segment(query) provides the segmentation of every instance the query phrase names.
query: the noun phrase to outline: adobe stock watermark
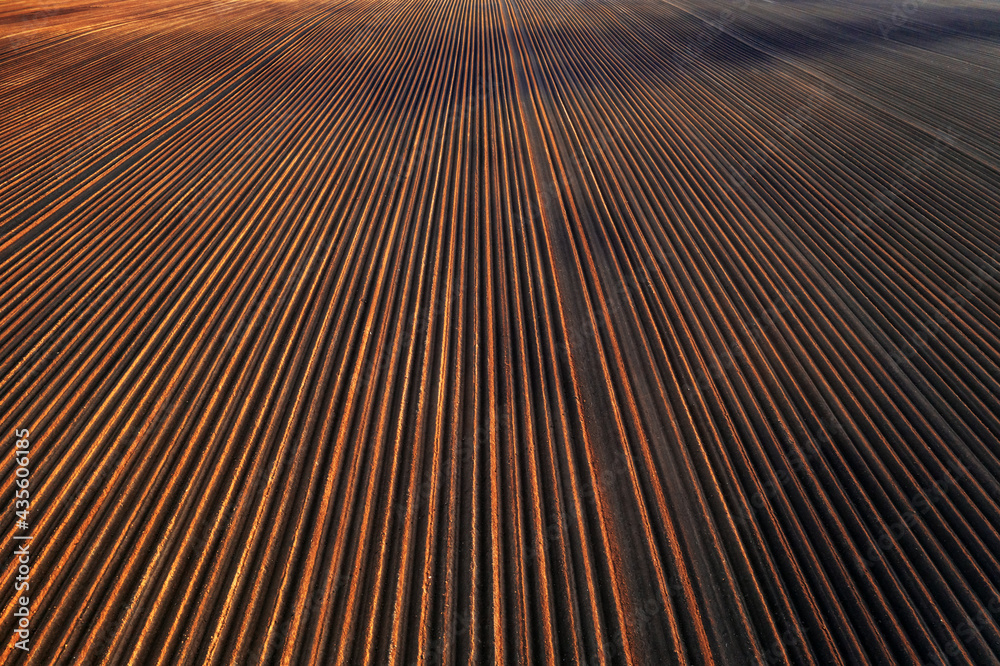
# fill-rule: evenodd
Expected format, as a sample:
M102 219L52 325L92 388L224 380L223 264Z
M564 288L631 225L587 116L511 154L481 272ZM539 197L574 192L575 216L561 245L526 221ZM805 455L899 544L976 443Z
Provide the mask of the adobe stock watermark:
M889 185L881 187L870 197L867 206L859 213L857 227L846 232L845 236L847 241L853 241L859 233L869 228L883 217L885 213L893 209L914 183L919 182L927 170L934 166L940 159L942 154L946 149L954 147L957 142L951 125L936 134L934 142L918 154L910 157L901 167L900 174Z
M772 165L784 149L783 144L792 140L803 131L817 113L821 109L832 99L833 95L822 83L817 83L812 89L808 98L793 111L781 117L778 121L778 131L772 140L766 143L760 142L753 143L749 152L739 164L726 165L727 179L733 187L745 193L752 187L749 179L753 174L766 173L772 169Z
M899 519L882 530L864 555L863 562L867 567L881 559L883 551L887 551L898 547L898 542L916 523L919 517L931 511L933 505L945 498L946 494L954 483L951 479L941 479L926 487L921 489L910 498L911 508L902 513Z
M735 24L738 17L737 13L730 9L724 9L711 20L700 17L703 23L700 30L698 30L693 39L688 41L682 49L674 54L674 66L683 71L697 62L702 55ZM753 0L731 0L731 4L738 10L746 10ZM669 0L660 0L661 3L669 3Z
M949 492L958 487L962 480L972 477L972 471L958 460L953 459L946 462L946 466L950 472L950 476L943 476L920 488L909 499L910 508L902 513L897 520L885 527L863 555L861 563L866 567L872 566L883 557L883 553L900 547L900 539L909 533L920 517L930 512L937 503L946 499Z
M25 651L29 650L30 630L30 598L25 593L29 592L30 566L30 556L29 543L32 537L28 532L30 528L29 516L30 506L30 475L28 454L30 449L29 429L19 429L14 432L16 437L15 448L15 500L16 528L20 533L13 536L17 546L14 553L18 564L15 582L15 594L20 594L14 614L16 621L14 647Z
M892 32L897 29L906 26L921 7L925 0L897 0L894 4L890 20L878 19L878 28L883 39L888 39Z
M949 656L958 656L961 652L961 645L969 641L982 629L986 628L991 622L991 618L1000 614L1000 597L993 596L987 604L985 610L981 610L974 616L956 626L955 631L959 638L951 641L943 646L944 653ZM946 662L937 656L929 656L920 666L947 666Z

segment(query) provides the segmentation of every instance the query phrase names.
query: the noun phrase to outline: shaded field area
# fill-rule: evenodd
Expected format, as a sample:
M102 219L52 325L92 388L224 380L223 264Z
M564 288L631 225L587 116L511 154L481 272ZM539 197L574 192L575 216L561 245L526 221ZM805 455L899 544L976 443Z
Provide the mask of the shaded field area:
M720 664L1000 664L1000 8L993 2L878 1L337 0L5 3L0 10L0 430L3 434L0 635L15 635L14 429L31 429L31 639L28 653L6 645L3 664L453 663Z

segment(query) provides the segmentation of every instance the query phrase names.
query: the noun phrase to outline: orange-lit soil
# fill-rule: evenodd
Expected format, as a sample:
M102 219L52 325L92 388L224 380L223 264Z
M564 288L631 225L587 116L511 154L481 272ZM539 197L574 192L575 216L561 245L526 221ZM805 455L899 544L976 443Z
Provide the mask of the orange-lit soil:
M0 3L0 465L3 664L369 664L1000 664L1000 9L995 2L759 0L346 0L342 1L86 0ZM14 428L31 429L31 649L16 649Z

